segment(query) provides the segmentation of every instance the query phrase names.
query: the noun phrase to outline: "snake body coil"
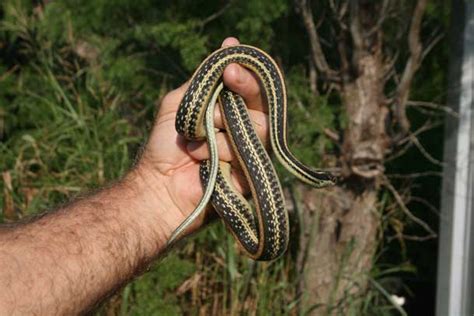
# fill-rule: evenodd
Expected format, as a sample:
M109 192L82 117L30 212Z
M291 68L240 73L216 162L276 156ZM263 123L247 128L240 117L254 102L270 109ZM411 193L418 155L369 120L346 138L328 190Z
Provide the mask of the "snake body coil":
M269 157L253 128L243 100L240 96L224 88L221 92L215 90L222 85L222 75L225 67L231 63L237 63L253 71L260 81L263 94L268 105L270 128L270 143L275 154L284 167L302 181L318 188L334 184L334 178L331 174L309 168L296 159L289 150L287 143L287 105L285 85L282 74L273 59L257 48L245 45L239 45L219 49L206 58L194 73L190 85L181 102L176 119L176 131L190 140L199 140L208 137L211 117L205 115L206 109L214 106L215 98L219 93L219 103L225 127L231 141L232 146L247 179L255 205L254 213L247 201L233 186L230 175L230 165L220 162L218 173L212 172L218 159L216 151L211 152L211 160L202 162L200 174L201 179L206 188L206 193L212 192L212 204L247 255L256 260L272 260L281 255L287 248L289 235L288 216L280 183ZM191 221L187 220L173 234L170 243L188 227ZM203 198L191 216L195 218L206 206L208 201Z

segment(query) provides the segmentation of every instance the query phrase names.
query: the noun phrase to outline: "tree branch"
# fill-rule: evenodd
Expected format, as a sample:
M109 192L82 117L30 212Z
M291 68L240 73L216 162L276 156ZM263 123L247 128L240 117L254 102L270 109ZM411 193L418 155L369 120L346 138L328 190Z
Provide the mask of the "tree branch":
M386 174L387 178L402 179L411 179L423 177L432 177L430 176L438 177L442 177L442 172L434 171L424 171L426 172L421 172L405 174Z
M439 166L444 166L445 164L441 161L433 157L424 147L420 142L417 137L412 135L411 138L412 143L413 143L427 160L428 160L432 163Z
M428 0L418 0L413 13L408 35L408 40L410 55L404 69L402 77L397 89L395 97L395 116L401 129L401 134L407 134L410 128L410 123L406 115L406 103L408 99L411 84L415 74L421 64L422 56L422 46L420 38L420 33L422 20Z
M423 101L408 100L406 104L408 106L415 107L419 107L431 109L444 112L450 115L455 118L459 118L459 114L451 108L445 105L439 104L433 102Z
M334 2L334 0L330 0L329 3L334 16L339 26L342 30L348 30L348 28L344 20L344 18L348 11L348 3L346 2L341 3L338 8Z
M384 62L383 69L383 78L384 82L388 82L391 77L394 77L394 80L398 86L398 82L397 82L395 65L397 60L398 60L400 53L398 49L389 59Z
M338 74L329 65L326 58L321 46L321 41L318 34L316 26L314 22L311 6L308 0L295 0L298 12L301 16L303 20L304 25L309 37L311 52L311 57L315 66L321 74L321 77L328 80L338 82L340 81Z
M373 27L365 34L365 37L369 37L375 33L376 32L380 30L382 26L388 15L387 13L390 2L389 0L383 0L383 3L380 10L379 17L377 21Z
M310 58L308 68L309 68L309 72L310 88L313 95L318 96L320 95L317 84L318 78L316 67L312 58Z
M394 154L390 156L385 158L385 163L392 161L397 158L401 156L406 153L414 144L429 161L433 160L435 164L443 164L441 162L429 155L425 149L421 145L418 140L416 136L424 132L441 125L441 122L434 123L429 121L422 126L414 132L410 132L408 136L407 136L402 139L400 139L393 143L393 145L398 146L405 144L401 149L397 150Z
M342 75L343 81L349 72L350 74L349 67L350 67L349 63L348 52L347 54L346 36L347 32L343 30L342 30L338 39L337 44L339 54L340 58L340 68Z
M225 13L225 11L229 8L232 3L233 0L228 0L226 4L221 8L217 11L212 14L206 18L201 22L201 27L203 27L214 20L218 18Z
M407 136L395 143L398 146L400 146L407 142L412 140L412 137L416 137L420 134L430 130L440 125L440 123L438 122L433 122L430 120L428 120L423 123L423 125L416 130L412 132L410 132Z
M416 216L410 211L403 200L402 196L400 194L390 182L388 178L384 177L384 182L383 184L392 194L400 208L407 216L409 218L423 228L429 234L423 237L411 236L403 236L407 239L416 239L420 238L424 239L425 238L429 239L437 236L433 230L427 223Z
M359 9L359 0L351 0L350 3L350 30L352 37L352 38L354 45L354 53L356 56L358 51L359 53L363 48L363 39L361 27L359 17L360 14Z
M422 54L422 60L428 55L436 44L444 37L444 33L440 33L438 34L433 36L433 38L429 41L424 50Z
M440 210L435 206L427 200L423 198L415 196L411 196L413 197L410 197L410 203L419 203L423 205L429 209L434 214L438 216L440 215Z

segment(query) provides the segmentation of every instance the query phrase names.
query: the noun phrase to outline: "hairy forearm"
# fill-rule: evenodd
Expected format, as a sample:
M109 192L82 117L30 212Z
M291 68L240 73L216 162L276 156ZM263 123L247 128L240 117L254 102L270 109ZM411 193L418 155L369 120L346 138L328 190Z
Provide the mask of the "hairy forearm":
M168 202L160 196L160 180L147 178L137 171L133 171L122 181L93 195L78 200L54 212L48 213L32 222L9 228L4 227L0 229L0 314L75 314L83 312L92 307L147 266L162 250L172 229L166 219L172 215L167 213Z

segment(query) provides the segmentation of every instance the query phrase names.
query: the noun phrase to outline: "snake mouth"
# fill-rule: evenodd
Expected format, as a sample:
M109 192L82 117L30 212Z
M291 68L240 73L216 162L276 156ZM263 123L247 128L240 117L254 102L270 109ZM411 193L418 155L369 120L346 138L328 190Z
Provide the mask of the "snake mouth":
M330 183L331 182L336 183L338 178L337 176L330 172L323 172L319 171L314 173L316 173L316 176L319 180Z

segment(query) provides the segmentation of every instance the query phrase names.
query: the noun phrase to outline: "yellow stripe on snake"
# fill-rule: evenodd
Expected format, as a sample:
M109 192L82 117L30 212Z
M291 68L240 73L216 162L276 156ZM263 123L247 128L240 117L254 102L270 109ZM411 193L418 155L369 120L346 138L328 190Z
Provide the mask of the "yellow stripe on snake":
M284 80L280 70L274 60L262 50L246 45L239 45L219 49L207 57L200 65L193 75L188 89L185 93L177 113L175 130L189 140L199 140L207 138L211 159L201 163L200 174L201 180L206 190L195 211L175 230L168 244L173 243L203 211L211 199L212 204L244 252L250 257L256 260L273 260L285 252L289 239L289 228L288 215L281 186L270 158L254 129L242 97L223 87L222 78L225 67L231 63L237 63L254 72L260 81L262 91L268 106L270 127L270 144L275 155L285 168L302 181L317 188L335 184L335 179L330 173L312 169L299 162L290 151L287 142L287 101ZM255 213L245 198L237 191L232 183L229 163L219 162L214 132L213 112L217 97L231 144L249 185L255 208Z

